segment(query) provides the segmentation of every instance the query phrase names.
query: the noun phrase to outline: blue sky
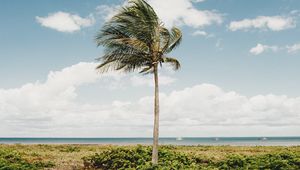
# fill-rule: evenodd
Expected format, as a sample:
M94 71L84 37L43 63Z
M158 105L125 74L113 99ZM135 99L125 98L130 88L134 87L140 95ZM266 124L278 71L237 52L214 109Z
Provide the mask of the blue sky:
M300 53L299 27L300 17L300 2L296 0L274 0L270 1L252 0L148 0L168 27L174 25L182 29L184 39L180 47L171 54L181 61L182 69L175 73L166 68L161 70L162 114L162 136L181 136L185 134L189 136L253 136L300 135L299 126L295 121L300 118L300 91L298 87L300 83L299 73ZM125 75L114 73L102 76L94 72L95 58L101 56L103 48L97 48L93 40L96 33L104 23L125 2L120 0L79 1L55 0L42 1L34 0L24 1L4 0L0 2L0 52L0 119L3 123L0 132L0 136L151 136L152 110L151 97L153 90L151 76L142 77L136 74ZM240 130L235 133L227 132L238 127ZM174 131L180 124L182 131ZM182 102L191 103L180 106ZM266 129L259 133L257 129ZM61 114L67 117L61 119ZM86 127L78 127L79 124Z

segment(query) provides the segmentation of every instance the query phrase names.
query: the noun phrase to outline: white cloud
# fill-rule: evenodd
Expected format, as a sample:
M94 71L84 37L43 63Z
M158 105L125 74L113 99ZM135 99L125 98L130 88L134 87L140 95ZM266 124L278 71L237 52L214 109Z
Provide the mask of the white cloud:
M196 31L191 35L198 36L207 36L208 35L207 32L199 30L197 31Z
M251 48L249 52L255 55L258 55L262 53L267 51L271 51L275 52L280 48L276 46L271 46L265 45L258 43L255 47Z
M213 24L219 24L223 22L223 18L221 14L215 11L207 10L200 10L195 7L192 2L201 2L204 0L198 0L194 1L190 0L163 0L165 1L157 0L148 0L149 4L154 8L160 19L164 22L167 27L171 27L175 25L179 26L184 25L189 26L194 28L198 28L206 26ZM107 20L113 16L121 6L119 5L115 5L109 6L105 5L101 5L97 7L100 14L104 15L104 19Z
M204 2L206 0L190 0L195 3Z
M72 14L64 12L57 12L47 15L49 16L43 17L36 16L36 21L42 25L42 26L46 27L62 32L73 32L78 31L83 27L87 27L93 25L95 22L95 20L93 16L91 15L85 18L83 18L75 14Z
M298 53L296 52L300 51L300 44L289 45L283 46L273 46L265 45L258 43L257 45L249 50L249 52L255 55L258 55L264 52L270 51L277 52L279 50L284 50L288 53Z
M116 79L121 75L114 73L104 74L100 75L95 72L96 63L78 63L78 64L65 68L60 71L50 72L45 82L41 83L38 81L34 83L30 83L26 84L19 88L13 89L0 89L0 102L1 108L9 112L9 110L16 111L15 113L28 111L32 108L34 112L39 111L37 110L42 109L47 112L46 110L51 109L55 110L68 105L75 99L77 95L75 91L77 87L86 84L92 83L103 77L112 77ZM0 110L0 112L4 110Z
M259 29L266 30L279 31L291 28L294 28L296 25L295 19L291 17L279 16L259 16L259 17L252 19L245 19L238 21L232 21L229 26L229 29L232 31L242 30Z
M100 5L96 7L96 10L98 14L102 15L105 21L107 21L115 15L116 15L118 11L121 7L121 5Z
M265 95L259 95L251 97L247 97L239 94L233 91L229 91L227 92L216 86L211 84L203 84L188 88L181 91L175 91L168 95L162 97L162 109L167 113L172 114L173 118L177 116L179 120L183 119L183 115L188 119L196 121L195 125L230 125L228 126L237 125L265 125L269 126L274 125L284 125L286 126L294 124L300 125L295 121L290 120L291 117L295 118L300 116L299 112L295 111L300 108L297 104L300 102L299 98L289 98L285 96ZM167 116L161 119L169 121ZM288 118L283 116L291 116Z
M130 95L124 102L116 99L105 104L100 102L90 103L88 100L82 103L77 100L81 96L77 91L80 87L95 83L103 84L105 77L114 81L131 81L128 77L115 73L106 74L101 76L94 71L96 63L80 63L61 70L49 73L47 80L43 83L39 82L26 84L19 88L11 89L0 89L0 136L68 136L103 137L116 136L120 137L129 136L151 136L153 117L153 97L148 95L137 100L132 100ZM292 97L273 95L259 95L251 97L244 96L233 91L226 91L212 84L202 84L179 90L175 90L169 94L161 93L161 136L247 136L252 135L257 136L300 135L299 127L300 107L300 97ZM111 95L120 96L104 89L98 97L103 99ZM135 90L135 86L127 90Z
M288 51L288 53L295 53L299 51L300 51L300 43L296 44L295 44L291 46L286 46L286 47Z
M206 31L200 30L196 30L196 31L191 34L191 35L196 36L202 36L208 38L212 38L216 36L212 33L207 33Z
M162 1L158 0L149 0L150 5L154 8L158 15L166 25L166 26L170 27L174 25L185 25L196 28L207 26L215 23L219 24L223 22L222 15L219 13L214 11L206 10L200 10L195 7L190 0L166 0Z

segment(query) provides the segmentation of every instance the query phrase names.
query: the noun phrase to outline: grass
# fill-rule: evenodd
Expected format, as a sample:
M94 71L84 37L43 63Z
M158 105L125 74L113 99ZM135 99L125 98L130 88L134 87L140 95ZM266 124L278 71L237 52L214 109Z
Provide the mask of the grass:
M83 169L83 162L82 158L109 150L121 147L121 148L130 149L134 148L136 146L125 146L103 145L74 145L76 144L68 145L54 145L56 144L48 145L44 144L30 145L16 144L10 145L2 144L0 147L0 151L17 152L20 157L27 162L37 165L38 168L43 167L46 169L62 169L66 170L70 169ZM186 154L191 155L200 156L212 161L216 162L224 160L230 155L235 155L256 156L283 152L300 153L300 146L292 146L288 147L280 146L176 146L168 145L163 147L169 150Z

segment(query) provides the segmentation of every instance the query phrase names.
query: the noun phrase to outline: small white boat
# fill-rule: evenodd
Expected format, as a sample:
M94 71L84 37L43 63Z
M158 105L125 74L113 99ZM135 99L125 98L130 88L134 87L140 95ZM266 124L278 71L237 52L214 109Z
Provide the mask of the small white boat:
M179 141L183 140L183 138L181 137L177 137L176 140Z
M265 137L261 138L262 142L263 141L269 140Z

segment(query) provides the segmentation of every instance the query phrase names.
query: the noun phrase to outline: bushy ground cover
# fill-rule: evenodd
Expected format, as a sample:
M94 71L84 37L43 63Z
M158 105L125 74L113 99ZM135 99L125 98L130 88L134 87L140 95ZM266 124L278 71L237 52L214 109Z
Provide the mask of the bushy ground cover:
M53 163L49 161L45 161L38 159L36 159L28 160L23 157L22 157L20 153L14 150L8 149L0 149L0 169L3 170L34 170L48 168L54 167L54 163Z
M132 145L128 146L100 145L25 145L18 144L14 145L0 145L0 170L55 169L63 170L86 169L146 169L150 170L161 169L165 170L170 169L198 169L215 170L219 169L230 170L236 169L245 170L247 169L252 170L256 169L293 170L300 169L300 146L282 147L284 146L177 146L169 145L160 147L159 158L159 165L155 167L151 165L151 146L136 146Z
M119 170L128 169L151 170L159 170L196 169L225 169L223 170L232 169L239 170L255 169L259 169L263 170L267 169L278 170L300 170L300 152L286 151L276 152L254 155L242 155L238 153L224 155L223 159L215 159L212 157L206 157L202 155L175 151L173 147L164 146L160 147L159 154L159 163L156 167L151 165L151 147L147 146L136 146L138 147L126 148L113 148L106 151L89 156L83 158L85 167L88 169Z

